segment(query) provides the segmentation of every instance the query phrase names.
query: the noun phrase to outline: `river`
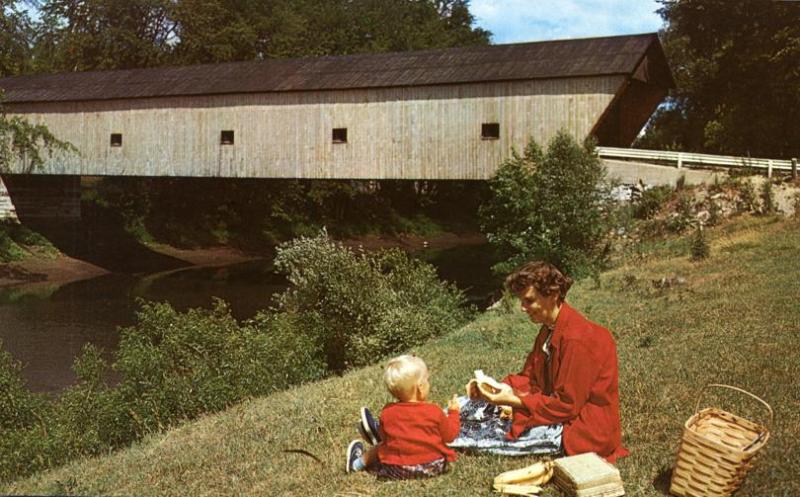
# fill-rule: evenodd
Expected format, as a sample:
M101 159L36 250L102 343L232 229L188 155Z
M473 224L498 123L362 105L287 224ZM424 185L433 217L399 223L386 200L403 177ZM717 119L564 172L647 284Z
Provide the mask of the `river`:
M57 287L40 283L0 289L0 336L4 348L23 364L22 376L30 389L37 392L56 393L75 382L75 376L71 369L75 357L87 342L102 348L107 359L112 359L118 343L118 328L135 324L136 298L165 302L180 310L196 307L210 307L214 296L229 302L233 315L238 319L249 319L259 310L269 306L274 295L287 287L284 278L273 270L271 260L262 259L219 267L197 267L143 275L110 274ZM467 245L448 249L416 251L413 255L434 264L442 279L451 281L464 290L471 302L480 307L484 306L497 285L490 272L488 250L486 245Z

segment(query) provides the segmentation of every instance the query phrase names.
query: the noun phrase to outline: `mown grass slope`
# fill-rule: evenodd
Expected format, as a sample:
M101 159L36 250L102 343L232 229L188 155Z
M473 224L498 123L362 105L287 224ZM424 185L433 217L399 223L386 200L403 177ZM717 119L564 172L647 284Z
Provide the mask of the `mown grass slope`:
M689 261L684 240L649 247L647 252L602 275L599 285L587 280L573 288L568 300L592 319L609 327L616 336L619 354L624 439L633 454L619 463L628 496L664 496L683 424L694 411L700 387L709 383L727 383L760 394L775 410L770 442L738 496L800 496L800 381L800 265L797 261L800 244L800 224L769 218L746 218L711 231L712 258L699 263ZM345 475L342 457L348 442L354 437L358 408L365 404L377 411L390 398L382 386L380 364L264 398L250 400L228 410L148 438L130 448L106 456L81 461L0 488L0 493L154 496L214 495L465 496L491 495L490 482L496 473L528 464L532 460L463 455L448 475L426 481L379 482L367 474ZM488 312L466 327L414 350L428 362L432 371L432 400L443 404L453 392L460 392L476 367L498 377L520 368L536 332L521 313ZM700 405L719 405L751 419L766 420L765 410L739 394L710 391ZM678 275L687 281L667 288L656 288L651 281ZM543 495L560 495L550 484ZM292 450L304 450L319 458L319 463L309 456Z

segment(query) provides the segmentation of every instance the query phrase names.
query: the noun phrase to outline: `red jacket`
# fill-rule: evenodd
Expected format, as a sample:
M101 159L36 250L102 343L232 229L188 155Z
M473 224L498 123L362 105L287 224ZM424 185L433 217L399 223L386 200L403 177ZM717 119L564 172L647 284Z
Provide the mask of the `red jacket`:
M446 416L438 405L425 402L398 402L385 405L380 417L380 433L382 441L378 446L378 459L381 463L397 465L412 465L428 463L443 457L450 462L457 460L456 453L445 445L455 439L459 432L460 426L459 412L451 409Z
M515 439L530 427L559 423L563 423L563 445L567 455L595 452L612 463L630 453L621 445L618 382L618 367L615 343L608 330L588 320L568 304L563 303L556 321L550 344L550 367L551 393L546 395L546 355L542 349L550 330L542 326L521 373L507 376L503 381L515 388L526 409L515 409L510 438Z

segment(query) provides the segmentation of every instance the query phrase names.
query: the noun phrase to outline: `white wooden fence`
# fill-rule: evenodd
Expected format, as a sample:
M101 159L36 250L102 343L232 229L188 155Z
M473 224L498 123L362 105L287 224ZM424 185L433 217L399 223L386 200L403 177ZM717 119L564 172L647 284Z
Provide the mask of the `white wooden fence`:
M797 177L797 159L785 160L759 158L724 156L673 151L662 151L626 148L602 147L597 147L597 152L600 157L605 158L623 159L645 161L655 161L676 163L678 169L687 166L709 166L751 168L765 170L770 178L775 170L791 171L793 177Z

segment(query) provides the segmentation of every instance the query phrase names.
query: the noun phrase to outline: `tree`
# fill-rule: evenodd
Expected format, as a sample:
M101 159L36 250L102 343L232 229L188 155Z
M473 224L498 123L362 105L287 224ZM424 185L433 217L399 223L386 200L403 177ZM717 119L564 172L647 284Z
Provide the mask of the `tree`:
M582 147L568 133L561 131L550 141L546 154L531 140L523 156L515 154L503 164L489 182L490 198L480 209L482 229L503 260L492 268L499 273L507 273L524 262L536 259L547 260L573 276L583 276L594 273L602 260L601 245L605 231L606 173L605 168L594 152L593 144L589 143Z
M773 157L790 157L800 155L800 129L796 125L800 116L800 25L796 22L800 15L800 2L778 1L750 2L742 0L660 0L662 7L659 12L668 24L663 36L665 50L678 86L670 95L667 104L657 111L638 146L658 148L678 148L690 151Z
M173 5L172 0L45 0L41 6L42 23L40 27L35 49L42 70L54 72L140 68L160 65L168 62L175 38L175 27L171 16Z
M25 168L31 170L41 166L44 160L41 153L42 149L50 153L56 150L75 150L70 144L58 140L45 126L32 124L25 119L18 116L9 117L4 110L2 89L0 89L0 173L8 172L13 161L17 158L21 159ZM0 5L0 77L13 76L32 70L32 45L34 37L34 26L26 12L17 7L19 2L12 1Z
M489 43L489 32L473 27L474 19L468 11L468 0L408 0L400 2L388 2L384 0L180 0L174 9L178 42L175 48L175 58L182 63L217 62L225 61L414 50Z
M34 36L34 27L27 13L19 8L16 1L0 3L0 77L19 74L29 71L31 62L31 48Z

